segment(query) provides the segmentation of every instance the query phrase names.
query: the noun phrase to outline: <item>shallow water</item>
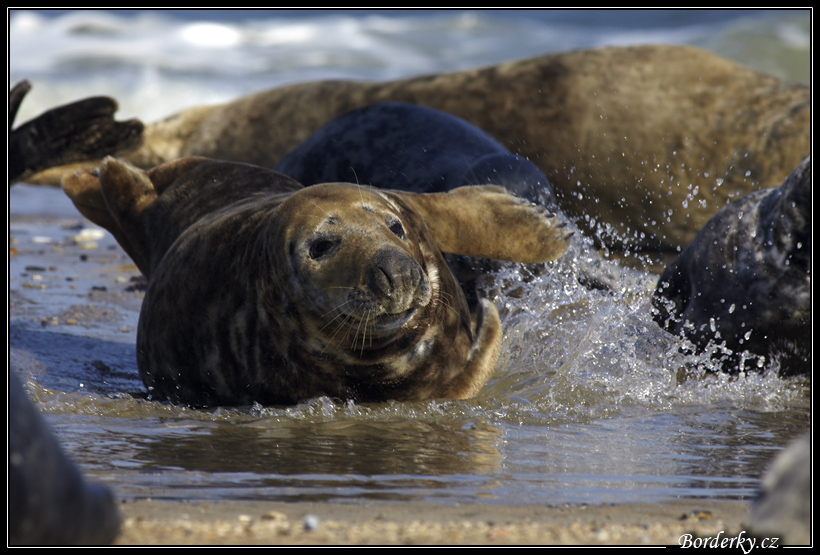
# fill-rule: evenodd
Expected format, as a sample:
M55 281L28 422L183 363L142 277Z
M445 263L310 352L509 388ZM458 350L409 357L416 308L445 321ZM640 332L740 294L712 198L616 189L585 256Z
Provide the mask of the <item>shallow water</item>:
M710 373L710 357L681 354L682 341L660 330L651 319L647 293L657 277L645 272L610 294L577 285L578 261L591 254L588 246L577 240L569 254L536 278L514 266L502 271L491 297L501 312L505 331L504 348L498 370L476 400L343 405L319 398L290 408L256 407L194 410L148 401L135 364L135 331L143 290L139 273L112 238L82 219L59 190L17 186L10 190L9 331L10 359L70 454L94 480L109 484L122 499L427 500L448 503L588 503L666 500L676 498L750 499L756 492L758 478L776 452L811 423L809 379L778 379L775 366L733 377ZM221 45L197 46L194 18L73 14L57 18L11 19L11 77L33 77L35 87L19 119L77 97L90 94L115 94L123 107L122 116L151 120L185 106L219 100L288 81L333 77L385 78L465 67L544 52L609 44L664 41L694 44L789 72L788 79L806 80L808 17L783 14L653 19L642 12L630 22L592 12L562 12L563 20L538 16L491 18L485 15L453 14L401 18L382 14L312 17L293 13L274 21L235 18L210 29ZM100 43L108 56L99 60ZM275 57L269 45L278 40Z
M774 372L733 377L705 373L710 361L678 353L682 341L661 331L650 319L646 287L652 276L615 294L585 289L574 280L579 251L550 266L548 274L525 282L515 266L502 272L503 290L494 297L505 326L504 354L494 377L475 400L343 405L322 397L290 408L251 407L197 411L147 400L135 366L135 330L142 293L140 275L109 235L79 243L81 219L57 214L44 221L23 215L12 217L10 234L16 253L10 257L10 357L67 449L93 479L110 484L122 498L300 500L421 499L445 502L555 503L647 501L686 497L746 499L755 494L758 477L775 451L810 422L808 382L778 379ZM59 207L61 192L49 190Z

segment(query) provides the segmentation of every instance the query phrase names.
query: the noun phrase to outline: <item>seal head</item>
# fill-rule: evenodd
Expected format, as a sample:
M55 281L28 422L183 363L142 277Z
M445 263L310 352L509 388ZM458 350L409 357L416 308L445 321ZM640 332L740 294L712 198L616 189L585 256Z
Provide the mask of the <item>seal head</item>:
M804 374L811 371L811 161L809 157L778 187L757 191L741 197L719 211L697 235L693 241L663 273L653 296L656 321L672 333L683 333L699 347L704 347L710 342L723 343L735 352L747 351L760 356L776 356L780 361L780 374ZM728 358L730 366L735 362L734 356Z

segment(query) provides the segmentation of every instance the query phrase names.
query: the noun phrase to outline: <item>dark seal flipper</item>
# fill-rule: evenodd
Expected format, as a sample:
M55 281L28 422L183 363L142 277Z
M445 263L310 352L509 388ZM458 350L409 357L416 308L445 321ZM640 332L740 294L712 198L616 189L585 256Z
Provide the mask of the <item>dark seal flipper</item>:
M776 355L780 361L782 374L805 374L811 372L811 162L808 157L779 187L755 192L734 201L715 215L694 240L663 273L653 297L657 322L673 333L682 332L701 348L711 341L723 342L734 351L748 351L761 356Z
M12 130L12 126L21 102L32 86L26 81L19 83L10 91L9 118L9 183L13 184L46 169L76 162L97 158L120 151L138 147L142 141L143 124L134 119L118 123L112 118L118 104L109 97L92 97L51 109L32 120Z

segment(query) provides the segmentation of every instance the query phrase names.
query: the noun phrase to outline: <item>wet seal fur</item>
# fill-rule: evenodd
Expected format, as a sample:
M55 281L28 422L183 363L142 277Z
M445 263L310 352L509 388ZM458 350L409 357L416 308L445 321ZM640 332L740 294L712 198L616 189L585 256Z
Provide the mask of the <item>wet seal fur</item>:
M349 182L422 193L448 191L462 186L491 184L504 187L511 193L546 206L555 206L551 185L540 169L528 160L511 152L488 134L460 118L431 108L406 103L388 102L364 107L345 114L325 125L282 159L274 168L305 185L338 181Z
M461 289L442 258L441 252L538 263L559 257L567 249L563 231L543 209L493 186L459 188L447 193L418 194L336 183L306 187L275 171L244 164L197 158L182 159L145 172L110 157L95 171L83 171L65 178L63 188L82 214L111 231L149 280L138 327L137 358L140 374L152 397L191 405L290 404L318 395L362 401L473 397L486 382L498 361L501 333L497 309L484 298L471 316Z
M723 343L736 353L747 351L760 356L776 356L780 361L780 374L807 374L811 371L811 161L808 157L779 187L761 190L741 197L718 212L696 236L694 240L663 273L653 296L656 321L672 333L683 333L701 348L710 342Z

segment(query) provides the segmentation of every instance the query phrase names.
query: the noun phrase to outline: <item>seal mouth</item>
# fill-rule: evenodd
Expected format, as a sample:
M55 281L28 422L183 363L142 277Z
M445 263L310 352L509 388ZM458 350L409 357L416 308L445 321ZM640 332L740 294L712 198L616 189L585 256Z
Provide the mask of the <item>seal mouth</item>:
M356 309L351 311L343 311L339 314L345 319L346 325L349 329L369 335L375 334L381 336L391 334L400 329L413 319L420 307L411 307L406 310L394 313L385 312L383 308L375 307L367 307L361 306Z
M396 314L384 313L380 314L375 317L373 323L373 328L378 331L391 332L399 329L412 319L419 309L416 306Z
M385 312L383 307L360 305L351 309L337 309L332 317L318 330L329 343L341 346L347 343L352 351L361 352L381 349L404 335L406 327L412 323L420 311L418 306L400 312L394 313Z

